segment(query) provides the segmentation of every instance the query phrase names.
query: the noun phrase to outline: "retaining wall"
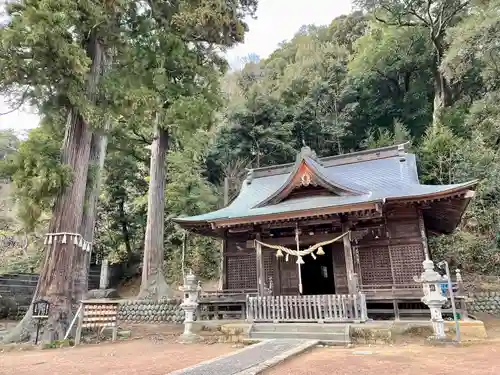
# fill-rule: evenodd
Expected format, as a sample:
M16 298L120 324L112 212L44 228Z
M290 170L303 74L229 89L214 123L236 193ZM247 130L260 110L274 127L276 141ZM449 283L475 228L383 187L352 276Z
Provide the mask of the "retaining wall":
M128 300L120 304L118 312L118 317L119 321L137 323L141 322L146 323L182 323L184 320L184 312L180 307L181 300L162 300L158 301L138 300Z
M500 316L500 292L490 291L492 292L478 292L470 295L470 300L467 305L468 309L471 313L487 313L492 315L496 315Z

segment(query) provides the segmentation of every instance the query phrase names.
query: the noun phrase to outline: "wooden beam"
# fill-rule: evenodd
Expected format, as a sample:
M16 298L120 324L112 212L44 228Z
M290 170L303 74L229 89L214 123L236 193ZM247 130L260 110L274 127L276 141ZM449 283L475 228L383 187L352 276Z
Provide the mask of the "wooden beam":
M344 236L343 238L345 261L347 274L348 288L349 294L357 294L356 286L356 282L354 274L354 266L350 236ZM344 233L350 230L350 222L342 222L342 232Z
M305 210L286 212L275 214L259 215L246 217L226 219L221 219L215 220L211 223L214 229L218 227L227 227L244 224L255 223L278 221L294 221L298 219L328 215L366 211L366 210L373 211L377 211L377 202L369 202L367 203L363 203L348 205L314 208Z
M258 243L256 243L256 251L257 273L257 284L258 294L263 297L265 288L264 281L265 283L264 278L265 276L263 264L262 250L262 246ZM260 233L256 233L256 239L260 241L261 237Z

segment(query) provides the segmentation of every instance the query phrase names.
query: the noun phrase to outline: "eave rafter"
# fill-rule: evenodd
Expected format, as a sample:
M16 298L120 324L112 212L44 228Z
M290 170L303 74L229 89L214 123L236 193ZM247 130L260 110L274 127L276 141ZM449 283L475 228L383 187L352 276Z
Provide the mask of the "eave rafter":
M313 209L279 213L275 214L258 215L240 218L224 219L216 220L210 223L213 229L224 228L253 224L254 225L264 223L284 222L295 221L305 219L309 219L320 218L324 216L336 216L344 213L348 213L354 217L359 218L365 217L368 218L382 217L382 204L379 202L369 202L355 205L337 206L318 208Z

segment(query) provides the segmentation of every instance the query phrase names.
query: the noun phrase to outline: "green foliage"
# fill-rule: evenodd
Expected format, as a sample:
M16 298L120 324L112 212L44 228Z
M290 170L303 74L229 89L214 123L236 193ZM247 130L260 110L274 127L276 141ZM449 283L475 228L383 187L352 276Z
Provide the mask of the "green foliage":
M472 2L474 6L471 12L470 16L466 17L448 32L447 39L450 45L443 63L443 67L448 77L453 80L462 80L472 73L479 71L484 83L492 90L498 89L500 82L500 68L497 61L500 57L500 47L498 43L498 35L500 32L500 21L496 13L500 5L500 1L496 0L487 0L483 1Z
M18 215L23 224L26 231L30 232L35 230L36 226L42 215L52 208L56 194L71 182L71 171L65 166L60 163L60 147L62 139L58 133L52 131L49 126L43 124L39 127L31 131L26 141L21 142L17 153L12 156L5 167L10 172L15 188L15 197L18 203Z
M224 177L230 177L232 198L246 168L291 162L304 142L322 156L410 141L418 160L421 183L448 184L480 179L479 188L457 231L450 236L432 237L430 241L434 257L447 259L470 272L498 273L500 258L500 161L497 153L500 141L500 99L498 66L500 30L497 14L498 0L473 1L361 0L355 2L370 13L356 12L333 20L329 26L303 26L291 40L281 44L267 59L249 63L240 71L224 75L228 65L215 51L215 46L228 47L242 41L247 27L242 16L255 12L256 0L151 1L138 10L136 1L121 1L111 4L88 0L83 2L25 0L9 7L12 21L0 33L0 68L5 75L0 79L0 92L11 95L14 102L31 101L45 117L42 126L21 143L9 132L0 133L1 176L12 179L20 217L27 232L41 225L58 191L71 182L71 172L59 164L65 114L74 107L97 128L110 119L109 142L97 219L96 251L130 267L141 260L146 222L150 146L156 119L170 137L166 166L165 255L168 276L172 281L180 278L182 248L186 244L186 265L205 278L216 277L220 247L214 239L186 234L170 220L175 216L200 214L222 206L221 187ZM112 47L113 60L100 79L95 100L89 100L85 85L91 62L87 50L90 32L95 32ZM442 99L444 107L437 113L434 106ZM442 78L445 88L435 89Z
M168 181L165 194L167 204L165 208L167 217L166 226L166 248L168 263L169 277L174 280L180 280L181 256L184 238L184 233L180 228L171 222L170 218L186 215L190 216L205 213L217 209L220 199L214 186L210 185L202 176L203 171L198 149L208 142L208 133L199 130L192 139L186 143L184 149L174 151L168 155ZM189 235L186 245L186 266L191 267L196 274L207 279L217 276L220 246L218 241L204 237Z
M0 130L0 161L4 161L6 159L11 155L16 152L19 145L20 141L15 131L11 129L6 130ZM4 177L9 177L8 175Z
M393 129L392 131L385 128L368 129L367 132L366 138L363 142L364 147L371 149L389 146L396 144L400 144L409 142L411 146L411 142L412 138L407 128L400 121L396 119L394 122Z

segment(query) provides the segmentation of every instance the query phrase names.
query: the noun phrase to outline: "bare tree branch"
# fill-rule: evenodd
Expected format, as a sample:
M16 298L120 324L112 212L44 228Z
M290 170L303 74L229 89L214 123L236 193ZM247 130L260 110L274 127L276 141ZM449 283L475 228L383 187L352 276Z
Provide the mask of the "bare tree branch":
M18 110L24 105L26 100L28 96L28 92L29 88L26 88L19 101L19 102L14 108L2 113L0 113L0 117L1 116L7 115L14 112Z
M459 5L453 10L451 12L443 21L438 29L435 36L437 37L441 35L441 34L448 25L451 20L460 12L464 9L470 4L470 0L466 0L461 4Z
M132 133L138 138L137 140L141 141L148 145L152 143L152 140L147 139L145 136L139 133L134 129L131 129Z

